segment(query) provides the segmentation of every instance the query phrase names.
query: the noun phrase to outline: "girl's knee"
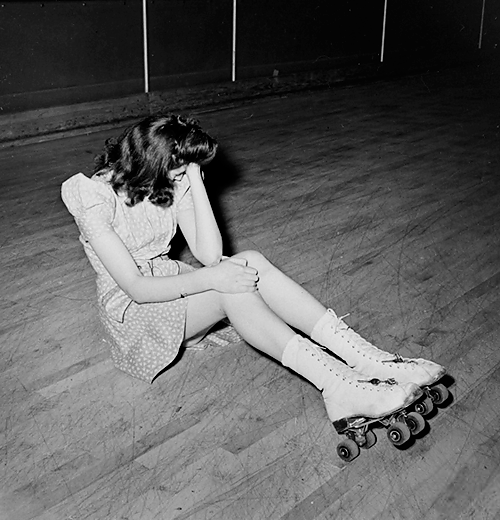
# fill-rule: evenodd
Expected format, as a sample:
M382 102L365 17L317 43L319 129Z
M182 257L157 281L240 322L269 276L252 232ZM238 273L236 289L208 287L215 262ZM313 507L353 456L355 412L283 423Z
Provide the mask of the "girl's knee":
M263 254L255 250L246 250L233 256L237 258L242 258L246 260L249 266L254 268L261 272L267 267L271 265L269 261Z

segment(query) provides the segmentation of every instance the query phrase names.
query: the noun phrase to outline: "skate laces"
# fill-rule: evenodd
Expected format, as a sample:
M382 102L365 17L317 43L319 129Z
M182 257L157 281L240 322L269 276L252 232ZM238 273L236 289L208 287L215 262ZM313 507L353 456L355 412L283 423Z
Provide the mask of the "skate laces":
M394 359L382 360L381 363L397 363L412 364L410 363L416 364L416 360L403 358L400 354L396 353L395 355L394 353Z
M388 359L380 360L381 363L400 363L404 364L415 363L414 360L404 358L399 354L391 354L380 349L362 337L347 324L342 320L350 315L350 312L340 317L338 317L330 308L330 313L334 321L334 334L343 333L352 342L354 346L370 355L376 352L380 355L385 355L390 356Z
M308 348L312 350L322 359L326 359L330 360L334 359L331 355L329 351L325 347L321 345L313 344L314 345L308 344Z
M371 343L365 339L356 332L347 324L342 320L350 315L350 313L344 315L339 318L332 310L331 314L335 321L334 330L335 335L340 332L346 333L351 340L359 347L363 350L367 350L376 349L377 351L381 351Z
M381 384L385 384L391 386L397 385L398 384L396 380L394 378L390 378L385 380L381 380L377 378L371 378L373 379L365 380L358 380L358 382L371 384L377 386Z
M374 377L370 379L358 379L357 382L362 383L371 384L375 386L382 385L393 386L398 384L395 378L390 378L383 380ZM336 360L331 355L329 351L324 347L320 345L308 345L321 359L330 360ZM349 365L345 365L345 369L350 369Z
M329 310L331 315L335 322L334 329L334 333L337 333L342 330L348 330L349 326L342 320L350 315L350 313L348 313L340 317L338 317L330 308Z

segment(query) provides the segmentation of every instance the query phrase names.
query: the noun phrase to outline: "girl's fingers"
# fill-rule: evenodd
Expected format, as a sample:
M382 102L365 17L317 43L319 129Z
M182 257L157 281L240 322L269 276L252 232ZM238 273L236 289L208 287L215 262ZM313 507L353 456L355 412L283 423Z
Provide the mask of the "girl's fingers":
M244 280L248 282L248 283L255 284L258 282L258 277L255 275L247 275L249 276L245 276Z
M226 259L238 265L240 265L246 267L247 265L247 260L243 258L239 258L231 257Z
M258 281L258 277L254 277L250 279L250 286L256 288L257 286Z

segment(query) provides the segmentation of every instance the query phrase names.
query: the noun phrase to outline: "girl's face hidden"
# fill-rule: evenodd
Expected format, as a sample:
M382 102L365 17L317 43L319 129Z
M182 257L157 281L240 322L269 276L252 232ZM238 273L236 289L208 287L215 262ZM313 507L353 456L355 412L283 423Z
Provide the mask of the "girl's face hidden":
M173 169L168 172L170 179L174 181L181 181L185 174L186 173L187 165L183 165L183 166Z

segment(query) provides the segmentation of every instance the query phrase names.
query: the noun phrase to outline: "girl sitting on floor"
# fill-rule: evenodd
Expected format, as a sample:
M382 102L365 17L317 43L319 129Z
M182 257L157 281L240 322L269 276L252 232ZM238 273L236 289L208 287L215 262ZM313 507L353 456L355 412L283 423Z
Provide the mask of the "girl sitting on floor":
M422 394L421 387L433 383L444 374L444 367L423 359L407 359L380 350L359 336L338 317L256 251L245 251L228 258L224 257L221 236L205 189L201 167L214 159L218 144L192 119L174 115L149 117L127 129L117 140L109 140L98 159L95 174L89 178L80 173L67 180L62 187L62 197L81 233L80 239L97 276L99 313L110 337L112 357L116 366L131 375L149 382L175 359L181 346L188 339L202 336L216 323L227 318L245 341L307 379L322 391L328 415L333 422L356 416L373 418L386 416L411 404ZM194 257L204 266L197 269L167 255L178 225Z

